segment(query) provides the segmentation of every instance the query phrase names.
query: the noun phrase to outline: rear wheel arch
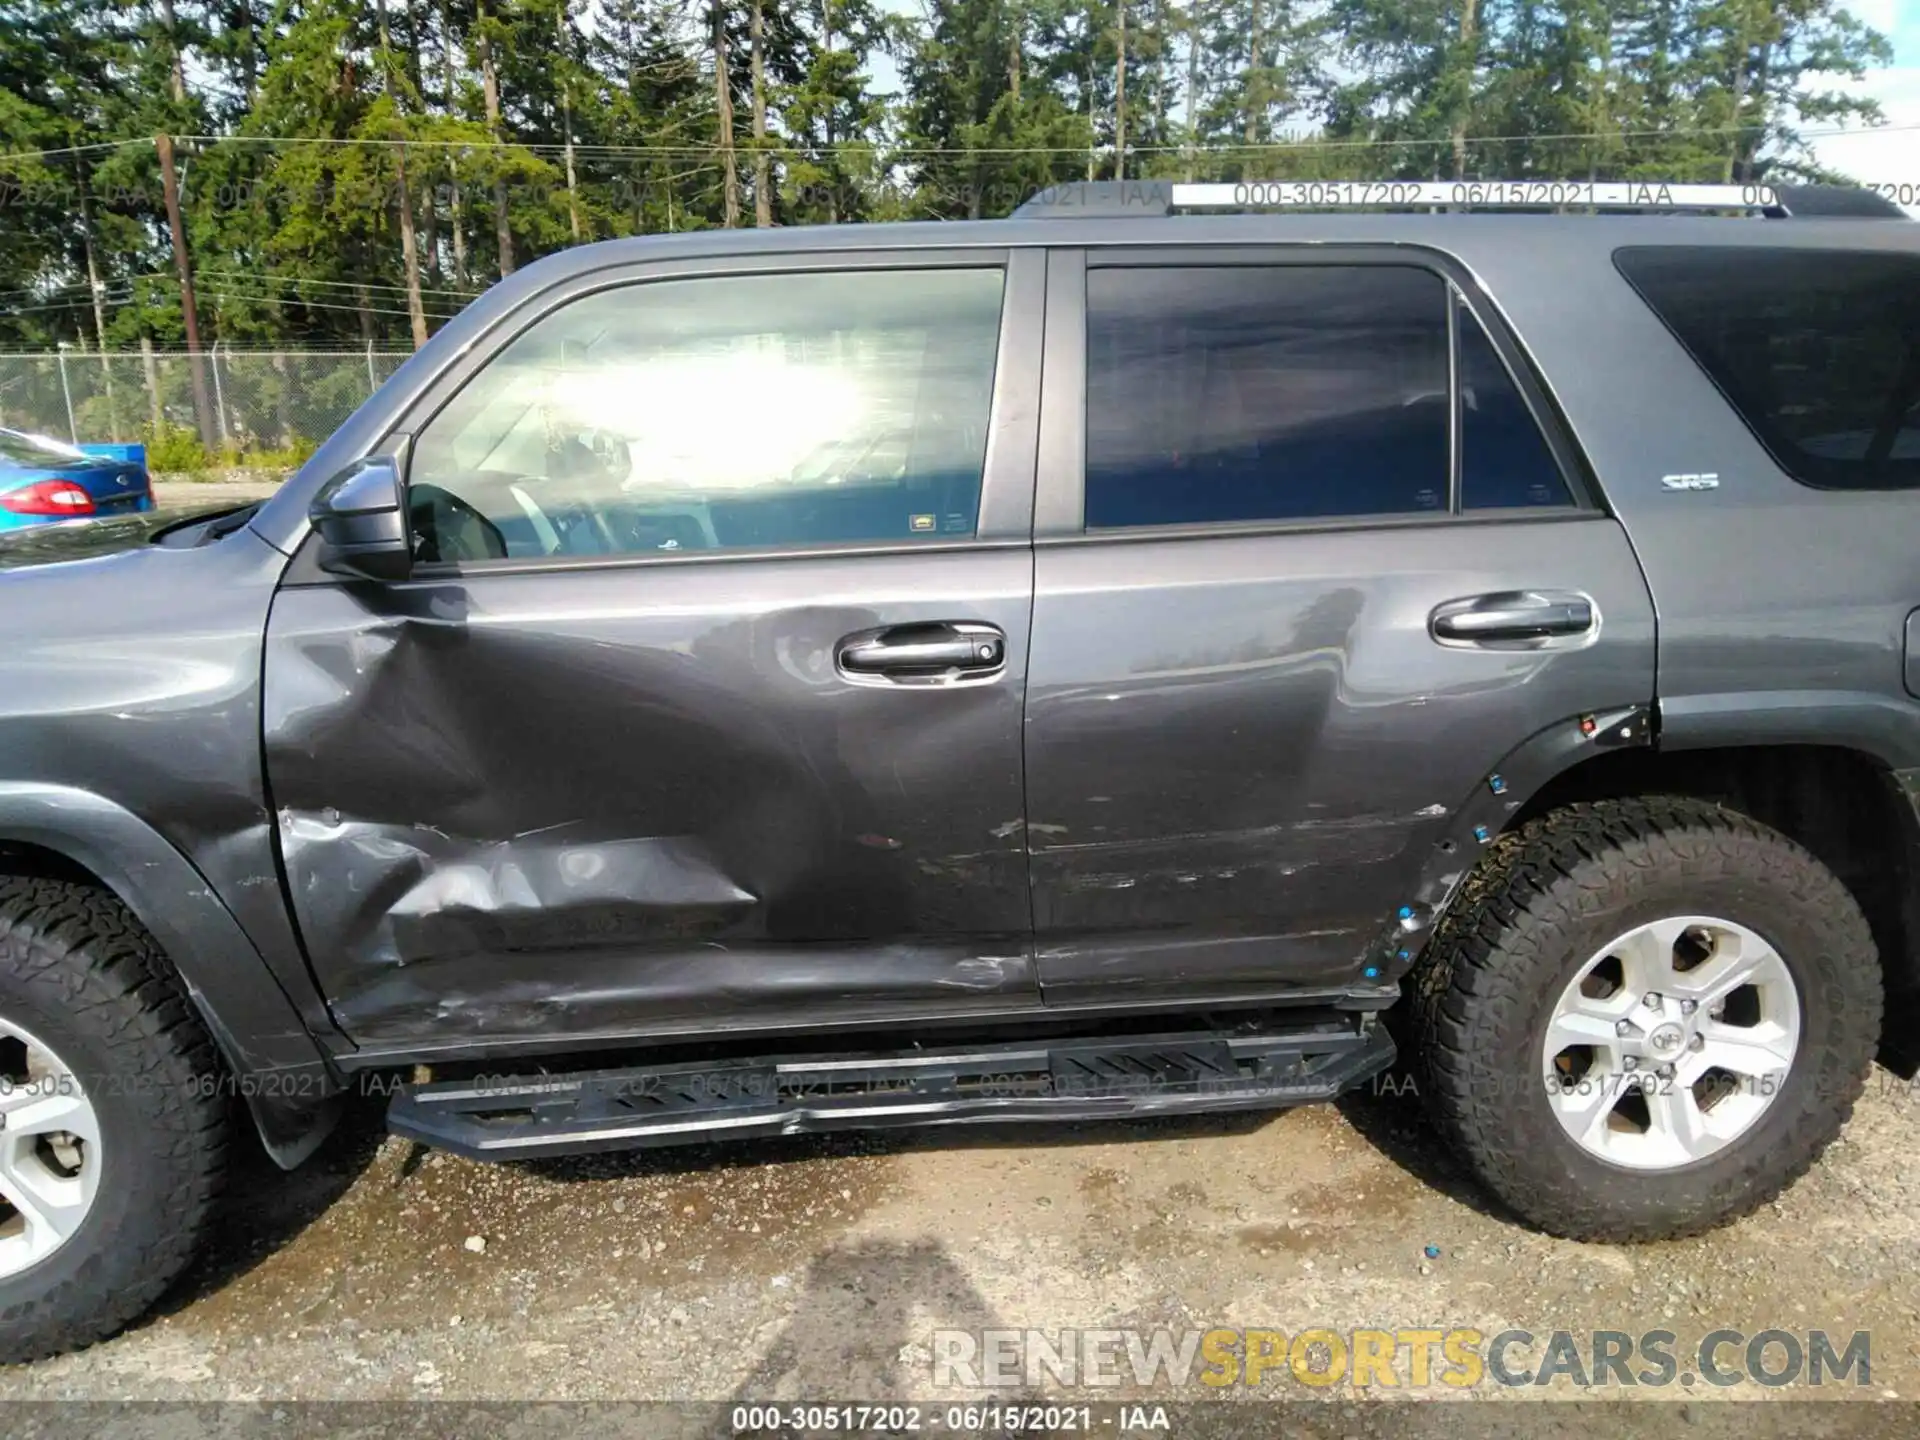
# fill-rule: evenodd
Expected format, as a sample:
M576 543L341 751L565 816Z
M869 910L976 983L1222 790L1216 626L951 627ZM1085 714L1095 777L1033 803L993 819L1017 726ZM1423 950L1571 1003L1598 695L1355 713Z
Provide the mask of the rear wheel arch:
M1705 800L1755 820L1804 847L1839 878L1865 913L1881 956L1886 1022L1880 1060L1908 1079L1920 1070L1920 771L1901 770L1880 755L1850 746L1794 743L1676 749L1648 747L1596 752L1557 772L1516 807L1500 834L1508 834L1566 805L1660 795Z

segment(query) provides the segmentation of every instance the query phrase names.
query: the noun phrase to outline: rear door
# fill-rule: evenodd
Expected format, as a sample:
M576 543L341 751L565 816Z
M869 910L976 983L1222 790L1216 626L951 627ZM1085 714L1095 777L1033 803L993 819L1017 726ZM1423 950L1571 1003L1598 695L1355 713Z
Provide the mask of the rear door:
M1036 538L1036 590L1028 707L1027 764L1038 968L1048 1001L1172 993L1188 998L1345 986L1361 978L1422 876L1461 844L1458 815L1529 741L1654 697L1654 622L1644 580L1621 527L1599 508L1519 351L1469 276L1435 253L1402 246L1147 250L1118 246L1052 256Z
M970 250L711 262L582 277L510 320L513 338L444 380L406 421L417 570L400 585L342 580L298 559L271 613L264 686L267 763L293 905L314 966L344 1029L365 1047L556 1047L594 1036L815 1024L1033 1002L1020 742L1031 597L1030 534L1043 258Z

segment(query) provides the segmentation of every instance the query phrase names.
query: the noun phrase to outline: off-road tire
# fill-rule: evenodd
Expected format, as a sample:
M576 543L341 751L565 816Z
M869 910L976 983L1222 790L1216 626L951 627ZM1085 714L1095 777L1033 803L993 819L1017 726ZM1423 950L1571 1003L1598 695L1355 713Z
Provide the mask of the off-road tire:
M1649 797L1569 806L1535 820L1491 845L1444 917L1413 981L1412 1010L1422 1091L1439 1126L1485 1187L1518 1216L1555 1235L1584 1240L1645 1241L1697 1234L1742 1216L1774 1198L1809 1168L1843 1127L1863 1087L1881 1027L1882 991L1878 954L1868 925L1850 891L1799 844L1740 813L1690 798ZM1650 1172L1621 1168L1588 1153L1561 1129L1550 1110L1541 1050L1552 1007L1582 966L1613 938L1655 917L1688 913L1716 914L1767 936L1792 974L1802 1004L1800 1047L1776 1098L1749 1131L1713 1155L1674 1169Z
M114 895L98 889L49 879L0 876L0 1012L39 1037L79 1075L99 1119L101 1173L92 1207L78 1230L37 1264L0 1281L0 1363L18 1363L89 1345L118 1331L149 1308L196 1253L224 1177L228 1125L218 1057L196 1013L155 942Z

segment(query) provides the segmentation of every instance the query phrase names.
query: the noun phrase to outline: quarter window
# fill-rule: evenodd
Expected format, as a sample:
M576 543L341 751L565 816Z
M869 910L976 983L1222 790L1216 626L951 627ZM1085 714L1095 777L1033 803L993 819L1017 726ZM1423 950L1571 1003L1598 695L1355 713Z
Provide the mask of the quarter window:
M1633 247L1616 252L1616 264L1732 404L1782 467L1806 485L1838 489L1894 489L1920 486L1920 257L1897 253L1719 246L1715 247Z
M1462 504L1465 509L1566 506L1574 503L1563 473L1513 379L1486 332L1464 302L1456 301L1462 436Z
M416 440L409 478L418 559L448 561L939 541L975 534L1002 297L999 269L796 273L654 281L583 297L543 318L508 344L423 430Z
M1424 268L1389 266L1094 267L1087 275L1086 525L1097 528L1445 512L1450 502L1450 401L1445 280Z

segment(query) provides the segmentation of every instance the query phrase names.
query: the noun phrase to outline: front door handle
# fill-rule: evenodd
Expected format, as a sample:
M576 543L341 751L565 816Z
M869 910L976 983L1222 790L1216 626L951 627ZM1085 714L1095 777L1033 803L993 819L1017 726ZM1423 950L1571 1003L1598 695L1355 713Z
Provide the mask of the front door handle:
M1595 607L1588 596L1566 592L1525 591L1490 594L1447 602L1435 608L1430 617L1431 634L1442 643L1474 645L1538 641L1590 633L1595 625Z
M837 666L848 676L940 683L963 675L972 676L1000 671L1005 665L1006 643L1004 634L993 625L956 621L893 626L845 637L837 648Z

